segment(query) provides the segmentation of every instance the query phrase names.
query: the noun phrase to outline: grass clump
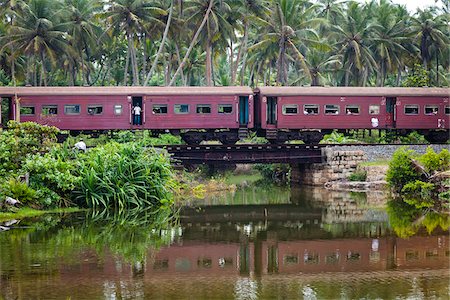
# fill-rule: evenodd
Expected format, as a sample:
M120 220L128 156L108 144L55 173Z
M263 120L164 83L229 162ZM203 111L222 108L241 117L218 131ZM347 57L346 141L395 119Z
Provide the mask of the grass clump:
M348 176L348 180L351 181L366 181L367 177L367 172L362 170L358 170Z

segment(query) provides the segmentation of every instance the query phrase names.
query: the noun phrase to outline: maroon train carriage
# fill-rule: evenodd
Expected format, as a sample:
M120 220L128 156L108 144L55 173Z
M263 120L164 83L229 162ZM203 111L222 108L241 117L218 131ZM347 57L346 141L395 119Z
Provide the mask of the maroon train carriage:
M248 87L16 87L0 87L0 95L3 99L0 103L6 112L0 122L4 125L8 119L19 121L31 121L43 124L56 126L62 130L68 130L76 132L85 132L132 129L147 129L153 132L171 132L176 134L180 133L186 142L195 144L203 140L217 139L224 143L235 143L238 139L238 133L247 134L247 128L253 128L253 91ZM142 110L139 124L134 124L133 107L139 106Z
M255 117L255 127L259 129L259 135L264 135L270 140L282 141L299 139L311 143L320 141L325 133L329 133L334 129L342 130L353 129L379 129L396 130L403 134L416 130L425 135L430 142L445 142L449 137L449 117L450 113L449 90L445 88L415 88L359 87L259 87L254 90L257 96Z

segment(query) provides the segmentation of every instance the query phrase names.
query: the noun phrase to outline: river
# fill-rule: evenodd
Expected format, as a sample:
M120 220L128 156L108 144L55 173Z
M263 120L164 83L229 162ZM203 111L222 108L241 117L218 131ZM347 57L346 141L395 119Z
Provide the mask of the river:
M105 213L87 212L63 215L54 214L17 223L14 229L0 233L0 299L273 299L449 299L449 237L447 231L436 230L430 235L423 229L419 229L406 238L399 237L392 228L386 211L382 205L385 201L383 194L369 193L329 192L322 189L303 189L267 186L249 186L233 192L208 195L206 199L186 201L180 209L180 216L177 220L156 217L144 218L134 215L109 215Z

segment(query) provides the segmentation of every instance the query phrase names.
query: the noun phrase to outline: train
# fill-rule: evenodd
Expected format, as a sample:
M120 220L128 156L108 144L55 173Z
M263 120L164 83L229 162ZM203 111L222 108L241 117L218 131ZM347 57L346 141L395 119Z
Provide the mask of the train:
M218 140L224 144L232 144L252 133L266 138L272 142L284 142L290 140L302 140L306 143L318 143L326 134L336 130L344 131L355 129L395 131L403 135L415 130L422 134L431 142L446 142L449 138L449 121L450 113L449 92L448 88L358 87L297 87L263 86L254 88L243 86L213 87L159 87L111 86L109 87L0 87L0 91L2 115L0 121L3 127L10 120L21 122L30 121L53 126L73 134L106 132L117 130L149 130L156 135L164 132L180 135L187 144L197 144L205 140ZM135 119L136 106L140 117Z

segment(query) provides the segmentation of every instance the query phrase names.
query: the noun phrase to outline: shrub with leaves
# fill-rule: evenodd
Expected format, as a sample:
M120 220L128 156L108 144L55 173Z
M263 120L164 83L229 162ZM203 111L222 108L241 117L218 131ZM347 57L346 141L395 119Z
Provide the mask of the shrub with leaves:
M420 179L420 175L416 171L413 165L412 160L416 155L414 151L410 150L409 151L406 147L402 147L394 152L392 159L389 164L389 168L386 175L386 180L390 186L395 192L399 193L406 184Z
M7 130L0 131L0 176L4 176L9 173L15 174L21 167L27 156L28 155L38 153L48 152L50 148L56 144L56 136L59 130L55 127L46 126L31 122L18 123L14 121L8 122Z
M348 176L348 180L351 181L366 181L367 177L367 172L363 170L358 170Z
M171 187L173 183L172 171L168 156L163 153L159 153L152 149L144 148L135 143L120 144L113 142L90 150L87 154L80 155L78 174L82 177L80 184L75 190L76 200L79 205L97 208L113 208L119 210L140 207L160 206L172 203Z
M434 199L437 197L436 192L436 187L434 184L421 181L417 179L416 181L408 183L403 187L402 192L405 202L411 205L413 205L417 208L429 208L434 206Z
M430 174L430 175L434 172L440 172L445 171L450 169L450 153L447 149L443 149L440 153L436 153L431 147L428 147L425 154L419 157L418 160L424 167L426 172Z

